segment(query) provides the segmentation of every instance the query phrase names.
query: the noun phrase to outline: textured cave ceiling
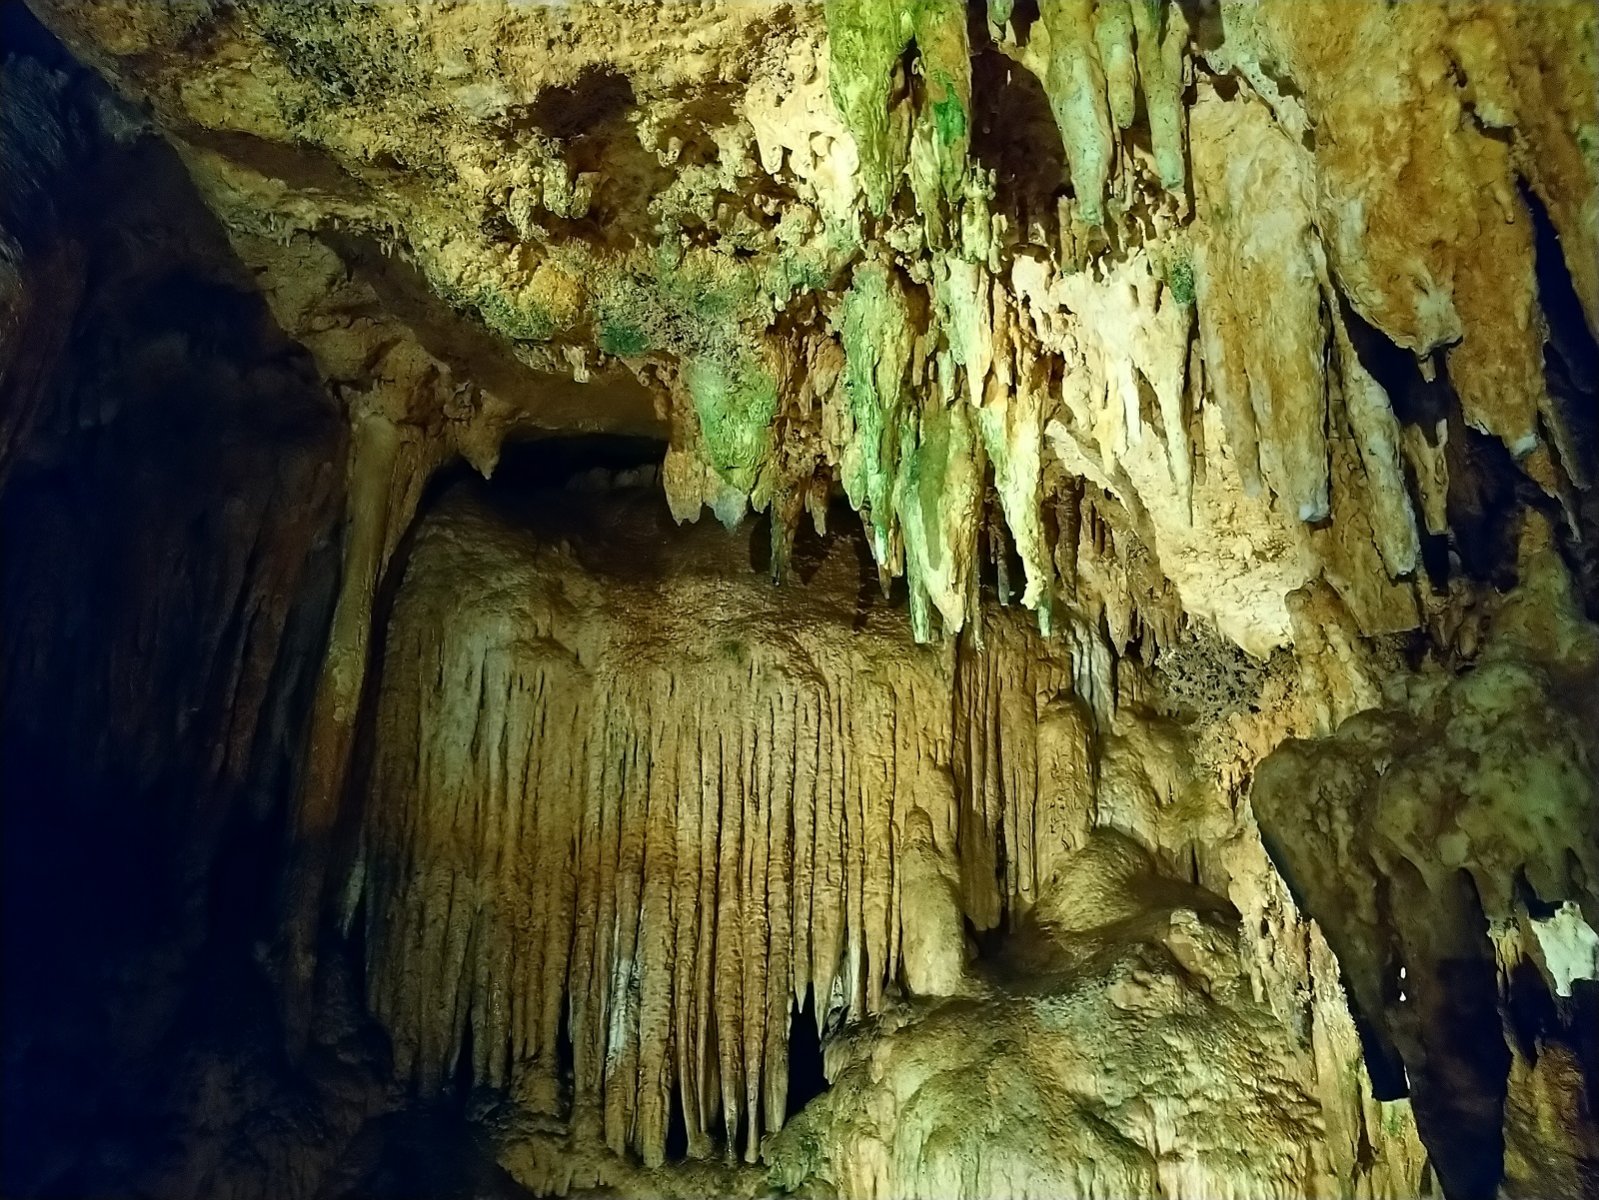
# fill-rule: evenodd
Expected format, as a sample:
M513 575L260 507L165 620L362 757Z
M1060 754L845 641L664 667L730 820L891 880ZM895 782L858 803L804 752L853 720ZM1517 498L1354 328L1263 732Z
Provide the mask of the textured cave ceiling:
M0 630L3 634L8 986L8 1195L625 1195L1583 1197L1599 1187L1599 392L1599 9L1589 0L0 0ZM62 877L87 881L44 917L17 917Z
M962 627L986 514L1022 560L1027 608L1078 608L1122 646L1189 613L1258 655L1294 639L1289 594L1324 578L1364 635L1410 630L1428 618L1464 550L1422 544L1490 540L1500 531L1470 500L1486 487L1534 489L1572 527L1593 467L1593 331L1599 324L1591 10L1586 4L1379 5L1255 4L957 4L204 4L40 4L42 14L167 131L287 331L310 348L330 384L358 392L429 461L462 454L487 472L507 431L524 426L670 434L665 485L676 515L770 511L786 542L804 509L840 485L866 521L883 572L908 577L919 638ZM1085 588L1059 560L1085 506L1115 525L1129 579Z

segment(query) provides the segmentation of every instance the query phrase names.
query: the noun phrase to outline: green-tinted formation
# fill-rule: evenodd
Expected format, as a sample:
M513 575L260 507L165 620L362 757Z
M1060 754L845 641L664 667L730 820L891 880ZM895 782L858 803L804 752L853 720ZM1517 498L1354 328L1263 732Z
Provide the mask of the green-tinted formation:
M727 366L707 356L690 359L683 370L712 467L731 485L748 491L772 446L772 423L778 408L776 384L769 372L757 365L739 361Z
M829 0L826 8L831 56L831 91L841 117L855 140L862 182L872 214L886 214L897 190L897 179L910 159L918 200L925 205L933 194L929 186L935 179L945 198L958 197L964 180L971 127L971 71L965 7L959 0ZM913 121L889 101L903 53L914 43L921 96Z
M673 442L698 458L708 473L675 476L674 512L691 513L707 502L726 519L751 504L784 526L773 546L783 548L811 489L836 480L865 523L882 577L907 576L917 636L932 637L934 611L948 630L961 629L969 611L986 492L1003 518L999 559L1013 549L1026 573L1020 599L1047 623L1054 567L1043 520L1044 402L1031 381L1017 379L995 327L1002 248L1016 238L993 209L1001 179L972 153L975 123L970 17L961 0L827 0L828 93L855 149L854 206L785 208L768 216L729 210L738 169L728 157L686 168L650 202L654 231L621 256L590 236L549 240L539 233L542 211L562 220L598 222L607 184L574 174L559 144L538 133L531 181L512 190L508 212L529 246L524 273L509 277L478 262L450 263L448 248L411 241L434 287L531 355L601 354L660 374L686 402L673 409ZM990 4L988 34L1016 70L1036 75L1060 133L1071 197L1061 218L1088 228L1104 221L1117 144L1141 116L1147 121L1157 175L1171 188L1184 180L1183 123L1178 97L1188 30L1162 0L1047 0L1020 34L1009 2ZM842 355L836 383L800 358L799 343L778 329L821 319ZM1179 304L1194 303L1193 268L1183 261L1166 269L1166 284ZM797 419L795 391L818 389ZM820 434L810 450L794 453L792 442Z
M1183 107L1184 65L1188 35L1184 21L1169 19L1166 0L1133 0L1128 6L1136 34L1138 75L1143 88L1151 142L1161 182L1168 190L1181 191L1186 178L1184 143L1185 139Z
M1192 263L1185 258L1172 264L1167 275L1167 282L1175 299L1183 305L1193 305L1195 298L1195 283Z
M1138 92L1141 85L1152 147L1162 185L1179 190L1184 180L1181 90L1187 30L1182 21L1167 20L1167 0L1042 0L1040 7L1042 81L1064 144L1074 191L1084 219L1098 223L1103 217L1103 204L1118 134L1132 127L1138 108Z
M1054 568L1043 524L1043 401L996 364L994 325L995 177L975 161L972 54L966 6L956 0L829 0L825 7L830 62L829 93L857 153L855 178L868 216L892 253L861 259L872 229L834 224L807 240L792 222L778 232L784 248L757 273L717 246L680 252L669 233L646 271L623 275L596 272L597 346L615 356L674 355L697 422L704 458L717 477L704 498L722 512L734 490L761 508L805 492L804 461L780 463L771 425L808 368L768 370L752 351L781 310L826 291L855 258L842 302L821 302L844 353L838 400L820 398L835 433L820 455L864 520L883 578L906 574L917 635L930 638L935 609L948 630L960 629L969 610L980 515L989 481L1026 578L1021 598L1047 626ZM1187 26L1167 18L1165 0L1045 0L1023 46L1015 42L1012 4L993 3L987 14L1007 56L1038 76L1063 140L1075 221L1102 222L1117 140L1147 111L1158 176L1170 188L1183 182L1182 118L1178 102ZM1193 303L1192 267L1179 263L1167 281L1180 304ZM773 520L790 521L795 506L787 500Z
M1194 44L1193 10L1164 0L995 0L979 11L957 0L828 0L784 26L748 79L683 91L648 53L585 68L460 43L472 21L432 28L393 8L318 3L302 21L241 4L261 42L263 97L285 125L278 135L323 156L305 176L331 197L317 222L408 256L438 295L479 317L533 371L588 379L610 372L656 392L674 452L665 478L674 514L770 512L778 565L804 512L819 519L836 484L861 514L883 579L906 577L919 635L966 621L979 551L1041 620L1070 597L1139 594L1104 614L1112 641L1134 637L1162 587L1238 620L1228 636L1260 651L1289 636L1284 597L1324 563L1369 629L1411 628L1417 613L1406 582L1415 535L1407 477L1433 481L1432 509L1445 504L1447 458L1425 439L1401 445L1379 386L1340 348L1338 404L1328 408L1325 289L1339 286L1366 322L1408 347L1406 310L1380 311L1381 279L1464 280L1435 238L1425 263L1392 238L1370 262L1331 224L1313 247L1315 189L1336 184L1343 212L1367 211L1383 181L1363 176L1365 155L1306 147L1290 118L1313 98L1278 92L1249 38L1258 6L1222 5L1223 47ZM1503 364L1522 361L1481 334L1450 351L1452 380L1470 380L1460 361L1476 352L1482 385L1465 388L1468 425L1522 429L1536 405ZM1099 496L1118 514L1114 557L1142 549L1139 566L1081 585L1076 550L1113 536L1074 525ZM1248 506L1204 494L1202 406L1220 411ZM1312 532L1347 465L1376 517L1370 537ZM1263 327L1240 311L1260 287L1248 272L1268 250L1292 267ZM1316 79L1317 26L1283 7L1266 22L1284 44L1303 43L1295 88ZM1495 331L1534 327L1451 310L1441 293L1415 298L1430 345L1456 320ZM1517 159L1565 169L1592 151L1591 124L1576 119L1570 154ZM1491 72L1467 65L1488 112L1518 111ZM1227 577L1257 581L1211 601L1211 545L1227 548ZM440 55L440 82L408 78L403 64L423 51ZM1223 76L1269 103L1214 103ZM1456 53L1494 59L1475 26L1459 32ZM496 430L473 431L473 453L491 462ZM749 19L737 6L700 15L708 26ZM1492 397L1518 397L1514 421L1492 417ZM1550 209L1563 243L1572 234L1573 207ZM1330 449L1352 430L1357 456L1341 463ZM1532 460L1547 489L1560 486L1547 461ZM1478 222L1509 250L1518 233ZM1274 171L1231 169L1247 158Z
M834 0L826 6L831 62L831 93L843 120L854 139L859 158L861 179L871 211L879 216L886 211L893 194L893 182L904 162L903 137L896 137L888 101L895 68L913 34L912 21L916 0Z
M847 409L853 429L842 460L841 481L851 504L866 516L874 535L873 543L880 565L890 559L891 500L901 447L901 423L907 400L905 382L913 335L908 300L903 287L893 270L881 263L867 263L858 268L843 304L843 341L847 364Z
M948 629L959 629L967 609L971 562L982 498L982 474L967 404L957 398L951 403L932 402L924 410L916 427L906 426L901 445L902 466L895 500L904 542L913 634L923 643L932 638L931 610L936 608Z
M908 165L916 198L925 217L936 213L935 190L947 200L960 195L972 125L970 49L964 5L955 0L827 0L832 96L858 150L862 183L871 213L883 216L895 195L897 177ZM1028 43L1012 55L1038 73L1061 135L1082 218L1100 222L1116 136L1134 125L1141 87L1152 147L1162 185L1178 190L1185 180L1181 95L1187 34L1186 22L1168 19L1168 0L1042 0ZM919 102L909 116L890 100L903 54L914 46ZM987 14L996 27L1007 27L1015 7L1007 0L990 0Z
M915 38L922 80L921 102L917 107L910 154L911 179L920 209L931 230L937 228L935 217L949 207L958 205L965 186L972 121L972 91L970 55L964 4L957 0L923 0L915 9Z
M1095 223L1102 219L1102 201L1110 172L1112 153L1112 128L1105 102L1106 84L1095 41L1094 0L1041 0L1039 22L1048 40L1047 63L1043 82L1064 145L1073 186L1084 218Z

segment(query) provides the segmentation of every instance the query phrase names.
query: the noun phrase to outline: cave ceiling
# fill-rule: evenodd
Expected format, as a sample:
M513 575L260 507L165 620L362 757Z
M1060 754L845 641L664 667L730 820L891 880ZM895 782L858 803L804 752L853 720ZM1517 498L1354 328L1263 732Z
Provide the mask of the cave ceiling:
M1554 326L1580 351L1599 323L1593 6L1579 3L1347 5L1263 4L851 2L657 4L43 3L49 23L147 110L170 137L287 331L307 346L348 407L400 425L428 462L463 456L488 473L506 435L529 430L627 431L669 438L664 487L679 518L769 511L785 545L803 514L840 488L863 519L884 577L906 577L919 638L963 627L980 549L1020 558L1019 599L1047 625L1057 607L1105 620L1118 645L1164 636L1185 612L1259 656L1294 640L1293 593L1323 579L1363 635L1416 629L1448 588L1453 543L1496 538L1491 515L1470 512L1475 473L1527 491L1573 528L1593 462L1591 379L1544 363ZM1111 568L1086 581L1075 542L1086 511L1112 527ZM1554 318L1541 278L1562 284Z

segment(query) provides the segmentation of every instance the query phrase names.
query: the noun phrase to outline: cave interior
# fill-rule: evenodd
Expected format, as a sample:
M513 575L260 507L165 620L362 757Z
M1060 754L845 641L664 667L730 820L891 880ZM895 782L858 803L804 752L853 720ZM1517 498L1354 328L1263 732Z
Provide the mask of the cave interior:
M1599 1197L1599 11L1590 0L874 0L369 3L361 0L0 0L0 817L3 821L3 1195L19 1197L1079 1197L1570 1198Z

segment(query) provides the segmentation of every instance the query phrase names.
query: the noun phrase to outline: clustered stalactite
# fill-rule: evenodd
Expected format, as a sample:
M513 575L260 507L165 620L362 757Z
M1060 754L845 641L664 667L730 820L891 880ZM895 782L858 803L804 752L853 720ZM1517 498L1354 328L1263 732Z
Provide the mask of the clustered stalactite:
M1579 398L1545 386L1538 266L1568 274L1589 334L1599 318L1584 206L1595 173L1583 150L1592 63L1556 53L1592 29L1581 4L1443 6L1359 4L1329 23L1303 5L1065 2L980 9L939 0L844 0L773 16L709 9L671 35L711 46L768 38L774 51L758 65L711 54L746 91L697 110L628 35L626 12L535 12L491 24L320 5L297 19L262 5L118 18L51 3L50 16L179 130L194 174L263 278L280 321L305 339L332 383L364 394L416 447L419 473L455 453L490 471L506 430L538 422L555 377L614 381L626 372L657 393L672 440L662 478L675 514L772 512L777 576L800 520L840 487L860 511L884 581L904 575L919 639L970 621L981 550L1020 561L1019 597L1047 629L1082 613L1113 615L1153 653L1186 611L1259 656L1300 636L1297 593L1322 590L1359 636L1449 627L1459 566L1478 536L1467 509L1484 480L1561 508L1575 534L1581 481L1593 475ZM305 802L292 969L306 978L323 878L319 840L336 815L351 716L366 640L352 633L332 656ZM1049 113L1027 136L1060 142L1063 168L1045 196L1015 195L978 81L1031 80ZM503 363L453 333L428 299L362 296L363 247L399 254L428 291L514 349ZM163 67L162 46L248 46L257 77L230 77L219 109ZM1110 571L1075 571L1057 523L1090 503L1115 531ZM433 84L417 69L441 31L488 63L485 90ZM608 49L567 68L527 49L541 38ZM1560 261L1538 262L1530 204L1548 213ZM353 571L348 629L367 620L365 566ZM232 137L239 122L269 131L261 146ZM1372 344L1406 365L1376 372ZM1435 203L1413 204L1412 178L1424 179ZM1395 82L1389 90L1365 86L1368 68ZM1409 129L1402 154L1384 139Z
M1571 137L1529 110L1533 85L1491 67L1491 48L1533 54L1562 19L1586 29L1575 9L1521 15L1490 6L1447 33L1437 11L1366 9L1355 15L1356 33L1408 87L1392 100L1347 85L1358 58L1304 9L1255 13L1224 5L1222 48L1188 60L1189 14L1176 4L1046 4L1023 36L1006 5L990 6L1001 50L1041 79L1064 143L1072 193L1050 229L1018 228L1000 180L968 154L967 123L944 115L972 96L963 14L956 5L860 2L828 5L832 96L856 144L869 210L880 215L907 182L925 227L904 232L918 251L856 264L830 323L837 339L770 371L777 379L802 378L799 410L820 444L804 469L836 477L865 520L884 574L907 576L917 637L963 627L982 513L992 505L1025 567L1022 601L1048 629L1051 606L1088 590L1058 577L1040 526L1068 480L1089 480L1120 504L1184 602L1256 653L1291 636L1285 595L1323 574L1368 636L1416 627L1445 579L1422 564L1420 535L1448 533L1446 441L1481 433L1500 440L1528 478L1574 515L1574 485L1590 475L1579 410L1545 382L1532 212L1515 190L1524 178L1557 222L1573 277L1592 236L1573 206L1589 181L1570 157ZM1500 285L1489 285L1471 251L1420 247L1403 221L1401 182L1373 166L1378 122L1409 104L1440 125L1463 107L1452 95L1421 93L1414 77L1443 60L1468 77L1465 104L1481 124L1448 131L1436 170L1449 199L1432 223L1495 231L1482 256L1501 264ZM710 430L750 415L695 391L682 447L721 472L669 476L676 512L694 513L700 495L725 515L731 486L765 508L770 496L824 484L781 480L793 457L728 467ZM1356 347L1368 323L1415 354L1424 376L1446 369L1460 408L1448 425L1402 428L1393 398ZM1266 590L1252 606L1214 602L1218 564L1225 589ZM1145 155L1125 136L1140 101L1154 148ZM1380 294L1373 280L1398 272L1422 279L1409 294ZM1279 88L1264 65L1300 68L1302 95ZM1315 131L1322 123L1362 149L1318 148ZM1352 238L1376 213L1394 219L1395 233ZM1252 525L1249 550L1232 562L1224 541ZM1599 296L1578 288L1590 330L1599 326ZM920 121L962 136L919 141ZM910 86L900 58L914 48L919 86ZM1238 95L1230 70L1250 81L1258 94ZM1448 167L1492 186L1454 185ZM1193 206L1182 190L1191 146Z
M991 622L986 654L912 653L874 615L870 635L770 612L757 619L701 607L709 588L666 583L685 619L673 623L636 583L608 600L551 553L501 566L484 593L466 599L440 582L472 570L484 524L460 517L423 528L387 643L360 863L347 903L364 903L374 1011L396 1036L399 1069L433 1086L450 1077L470 1031L473 1076L554 1105L565 1020L573 1048L573 1110L602 1122L607 1142L661 1163L672 1105L681 1105L690 1155L703 1156L724 1137L754 1162L761 1133L780 1129L785 1116L790 1012L810 1000L817 1015L877 1013L901 972L901 846L908 814L919 810L967 885L970 919L984 929L1037 894L1041 804L1035 754L1038 699L1070 688L1069 657L1028 638L1007 655L998 646L1023 634Z

